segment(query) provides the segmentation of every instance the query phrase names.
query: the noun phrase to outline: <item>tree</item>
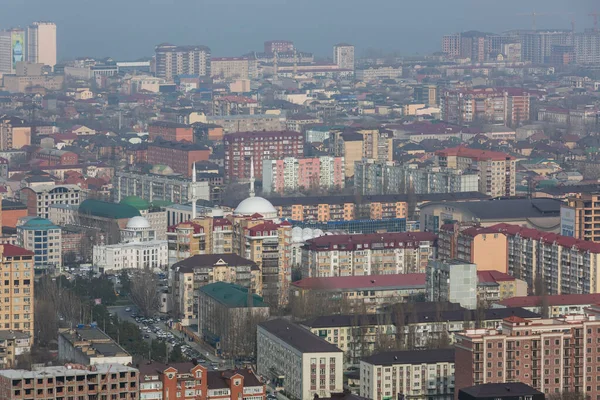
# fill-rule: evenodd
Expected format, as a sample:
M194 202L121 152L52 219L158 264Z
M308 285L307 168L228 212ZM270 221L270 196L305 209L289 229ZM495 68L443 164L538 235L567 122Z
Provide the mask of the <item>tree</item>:
M153 316L158 310L160 306L160 295L158 289L158 280L155 274L151 271L149 267L135 272L131 286L130 298L138 308L141 314L147 317Z
M180 362L187 361L187 359L183 354L181 349L181 345L178 344L174 346L169 355L169 362L175 363Z
M122 296L126 296L130 294L131 290L131 280L126 270L121 270L121 271L119 275L119 280L121 285L120 290L120 295Z

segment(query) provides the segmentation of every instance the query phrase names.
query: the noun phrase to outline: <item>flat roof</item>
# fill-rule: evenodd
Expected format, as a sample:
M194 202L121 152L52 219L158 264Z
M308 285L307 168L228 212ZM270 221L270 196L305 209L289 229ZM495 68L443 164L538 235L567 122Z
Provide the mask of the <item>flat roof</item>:
M528 385L521 382L511 382L509 383L490 383L477 385L460 389L459 391L475 397L486 397L501 398L506 396L517 397L528 395L543 395L543 393Z
M450 363L454 363L455 357L455 352L454 348L448 348L446 349L416 350L399 351L385 352L376 354L366 357L361 360L367 363L375 365L387 365L410 364L422 364L441 363L445 362Z

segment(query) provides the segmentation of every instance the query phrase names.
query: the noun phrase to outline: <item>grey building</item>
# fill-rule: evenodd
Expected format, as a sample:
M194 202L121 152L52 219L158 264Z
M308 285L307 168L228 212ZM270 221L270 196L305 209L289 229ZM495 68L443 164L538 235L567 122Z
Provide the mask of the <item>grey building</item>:
M477 265L458 260L430 260L426 269L426 292L427 300L433 302L442 302L449 301L453 303L458 303L462 306L468 309L476 309L477 305L477 284L478 286Z
M364 160L355 163L355 186L357 193L364 195L407 193L412 184L415 194L474 192L478 190L478 175L473 173L464 173L460 170L438 167L414 168L408 165L397 165L387 162L373 162L369 160Z

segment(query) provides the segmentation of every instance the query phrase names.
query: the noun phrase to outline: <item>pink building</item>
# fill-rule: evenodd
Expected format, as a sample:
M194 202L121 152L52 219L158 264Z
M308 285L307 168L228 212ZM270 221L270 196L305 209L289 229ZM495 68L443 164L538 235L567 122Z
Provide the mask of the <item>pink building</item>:
M274 193L294 192L299 190L343 188L345 183L344 178L344 157L337 157L324 156L316 158L298 158L290 157L279 160L263 160L263 190L265 194L276 192Z

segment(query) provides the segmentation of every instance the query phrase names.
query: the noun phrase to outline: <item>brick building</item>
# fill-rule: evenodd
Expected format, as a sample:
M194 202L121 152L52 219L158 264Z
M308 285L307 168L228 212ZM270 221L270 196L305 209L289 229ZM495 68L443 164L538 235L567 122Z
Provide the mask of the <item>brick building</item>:
M262 132L238 132L225 135L224 139L225 147L225 173L226 177L229 181L236 180L246 180L250 178L250 163L253 159L255 178L261 179L262 175L263 159L278 159L286 157L292 157L301 158L303 155L303 136L300 132L282 131Z
M552 319L530 320L514 316L504 319L498 329L469 329L456 335L455 384L457 394L460 389L480 384L492 383L521 382L529 385L547 395L565 392L575 392L583 394L583 398L596 399L600 396L600 379L597 372L600 367L600 346L600 323L598 306L593 306L588 316L568 316Z
M75 153L70 151L54 149L39 149L35 155L36 158L43 161L44 164L48 166L63 165L75 165L79 163L79 156Z
M154 141L158 138L161 138L167 141L182 141L193 142L194 140L192 125L181 124L169 121L155 121L148 124L149 141Z
M169 141L158 139L148 145L147 158L147 162L154 165L158 164L170 166L175 173L191 177L193 165L195 162L208 160L210 155L210 149L202 145L185 142Z
M187 363L177 363L166 365L155 362L139 366L139 395L141 399L184 400L237 400L241 399L248 400L264 400L266 396L265 384L249 369L240 369L220 371L208 371L206 367L199 364Z

